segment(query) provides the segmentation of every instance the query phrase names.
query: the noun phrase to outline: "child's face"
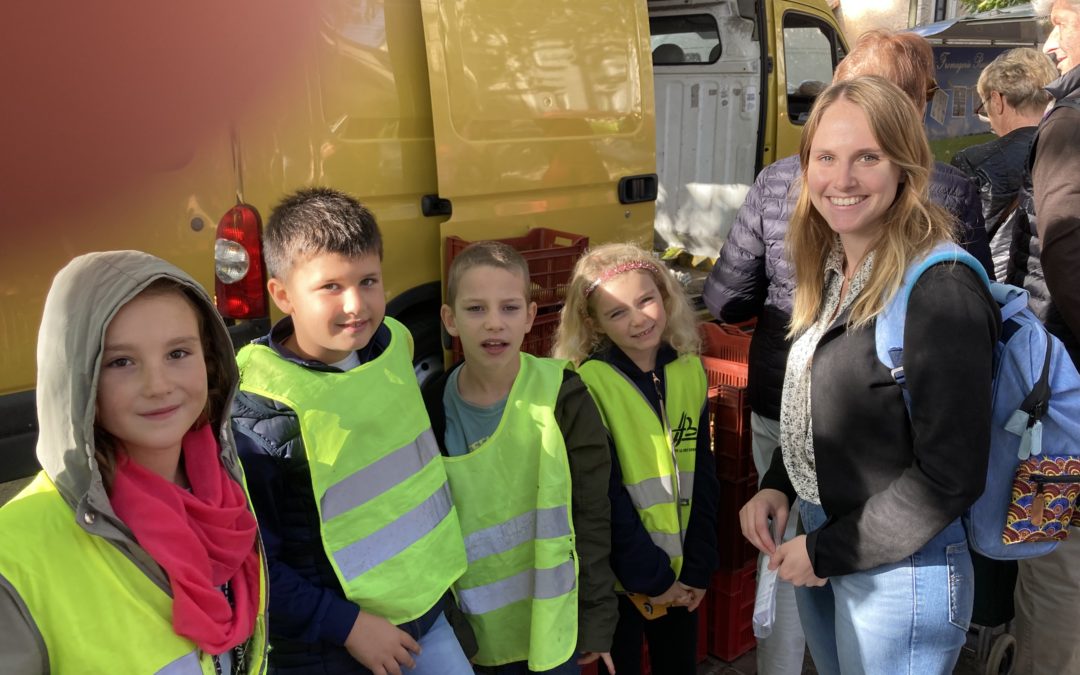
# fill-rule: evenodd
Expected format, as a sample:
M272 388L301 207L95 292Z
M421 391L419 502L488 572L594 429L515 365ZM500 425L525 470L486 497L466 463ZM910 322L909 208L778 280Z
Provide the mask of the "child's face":
M524 337L531 328L536 312L536 304L525 300L526 280L519 273L492 266L480 265L467 270L460 278L454 306L443 305L441 315L448 332L460 339L465 359L469 363L493 367L516 364Z
M667 318L662 296L651 274L642 270L631 270L604 282L594 293L590 300L595 318L590 318L594 328L605 335L635 362L654 362L667 322Z
M295 263L284 281L273 277L268 284L270 295L281 310L293 318L294 334L288 344L299 356L327 363L334 363L345 359L353 352L366 346L384 318L386 303L382 280L381 262L375 253L352 259L335 253L323 253Z
M97 396L97 424L114 437L126 453L136 461L161 453L179 452L181 440L202 414L206 405L208 392L207 373L198 319L189 301L177 292L137 296L118 311L107 328L101 362Z

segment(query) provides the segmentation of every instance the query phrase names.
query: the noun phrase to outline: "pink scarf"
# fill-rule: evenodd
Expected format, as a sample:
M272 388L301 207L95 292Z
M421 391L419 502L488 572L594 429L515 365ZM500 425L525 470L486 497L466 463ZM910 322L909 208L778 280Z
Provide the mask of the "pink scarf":
M173 626L176 633L192 640L206 653L220 655L251 637L258 608L261 572L255 544L257 525L241 486L228 476L219 458L219 445L208 423L186 434L182 441L183 461L191 488L189 492L132 461L124 453L118 453L111 502L116 513L132 531L137 541L167 573L173 594ZM228 581L233 601L232 607L221 589Z

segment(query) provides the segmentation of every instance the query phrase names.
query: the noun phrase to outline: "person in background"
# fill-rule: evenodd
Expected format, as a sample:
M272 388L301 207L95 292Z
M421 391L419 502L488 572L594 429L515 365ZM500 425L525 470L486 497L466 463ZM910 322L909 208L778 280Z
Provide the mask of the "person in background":
M948 263L931 266L912 286L907 301L904 363L905 393L875 353L875 325L911 265L956 234L950 216L928 198L932 155L915 107L892 103L903 96L897 87L880 77L861 77L836 83L817 99L799 148L804 178L787 239L796 285L790 332L795 341L787 360L780 415L782 453L775 453L758 493L739 512L743 533L760 551L771 556L769 567L795 586L800 618L816 668L823 675L848 673L945 675L951 673L966 638L974 594L972 565L961 516L984 489L989 451L992 359L1001 319L987 285L970 267ZM783 528L797 494L801 533L777 547L768 520Z
M1031 182L1026 167L1032 139L1051 97L1044 87L1057 77L1057 72L1046 55L1032 48L1018 48L1002 53L984 68L979 77L977 88L981 101L977 113L986 119L997 138L989 142L964 148L953 156L952 165L962 170L974 180L980 192L984 217L997 279L1005 281L1014 227L1019 213L1021 187Z
M1056 63L1061 76L1046 87L1055 102L1039 126L1032 143L1031 172L1035 217L1030 230L1023 234L1040 245L1039 257L1050 301L1044 316L1047 329L1062 339L1075 365L1080 368L1080 180L1080 0L1056 0L1050 7L1051 32L1043 49ZM1014 631L1018 643L1017 672L1021 675L1080 672L1080 643L1074 629L1080 622L1080 531L1073 530L1054 552L1042 557L1020 561L1014 600L1016 612ZM1041 3L1043 13L1050 3Z
M748 394L752 411L753 455L759 478L764 475L780 442L780 400L786 361L790 346L787 334L794 291L793 273L784 241L803 175L798 155L779 160L763 169L751 188L704 287L703 298L712 316L724 322L739 323L758 317L750 347ZM862 34L835 73L836 82L860 75L878 75L898 86L921 115L936 90L932 49L927 41L918 35L877 30ZM994 274L978 191L960 170L936 161L931 172L929 197L953 216L957 240ZM797 675L802 669L804 646L791 586L780 581L777 590L777 621L770 636L758 642L758 671L764 675ZM783 536L789 539L794 535L794 522Z
M0 511L0 670L9 675L42 675L46 673L145 673L246 675L265 673L267 638L265 567L255 517L249 504L229 425L229 406L237 380L231 339L211 299L193 279L164 260L135 250L79 255L57 274L48 293L38 341L38 459L44 470Z

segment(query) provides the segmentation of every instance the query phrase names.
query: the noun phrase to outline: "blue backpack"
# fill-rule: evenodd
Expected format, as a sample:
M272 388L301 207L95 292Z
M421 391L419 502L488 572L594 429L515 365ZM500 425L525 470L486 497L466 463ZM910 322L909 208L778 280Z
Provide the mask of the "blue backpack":
M963 516L970 547L983 556L1003 560L1029 558L1049 553L1067 536L1070 522L1080 526L1076 497L1080 492L1080 376L1061 342L1048 332L1027 306L1028 292L1013 286L991 282L979 261L955 244L943 243L908 268L899 291L876 321L875 335L878 360L890 369L910 409L910 401L903 374L903 338L909 292L924 271L935 264L951 262L969 265L988 283L993 297L1001 309L1002 331L994 352L991 444L985 491Z

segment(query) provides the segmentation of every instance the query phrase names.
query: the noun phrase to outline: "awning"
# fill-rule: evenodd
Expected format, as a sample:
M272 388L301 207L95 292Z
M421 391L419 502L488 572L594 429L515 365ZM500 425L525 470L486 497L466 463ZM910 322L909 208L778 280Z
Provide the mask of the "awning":
M1037 46L1044 42L1049 31L1048 23L1044 19L1037 17L1030 4L995 10L914 27L910 30L928 39L933 44L967 44L1013 46Z

